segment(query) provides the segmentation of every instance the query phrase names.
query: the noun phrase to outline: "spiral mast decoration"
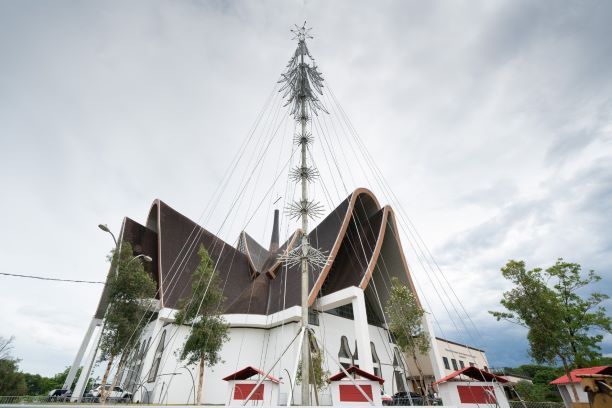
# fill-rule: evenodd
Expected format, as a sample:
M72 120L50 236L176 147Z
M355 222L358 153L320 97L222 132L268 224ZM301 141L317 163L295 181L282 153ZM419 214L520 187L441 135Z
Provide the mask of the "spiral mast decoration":
M310 54L306 44L306 38L311 39L310 28L306 28L306 21L301 27L297 26L291 30L294 34L294 40L298 40L298 46L279 82L282 84L280 90L287 101L285 106L290 106L290 113L299 125L299 133L295 135L294 142L301 150L301 164L290 171L290 180L301 184L301 199L287 206L286 211L291 219L301 219L301 244L279 258L289 266L301 265L301 280L302 326L305 337L302 342L301 359L301 388L302 406L310 405L309 379L310 355L310 345L308 339L308 322L309 266L319 268L327 264L327 257L320 251L310 246L309 239L309 219L315 219L323 214L323 208L318 202L309 199L308 190L308 184L313 182L318 178L319 174L315 168L308 165L307 156L308 148L313 142L313 136L308 130L308 124L313 114L318 115L319 111L328 113L317 95L322 95L323 79L313 58Z

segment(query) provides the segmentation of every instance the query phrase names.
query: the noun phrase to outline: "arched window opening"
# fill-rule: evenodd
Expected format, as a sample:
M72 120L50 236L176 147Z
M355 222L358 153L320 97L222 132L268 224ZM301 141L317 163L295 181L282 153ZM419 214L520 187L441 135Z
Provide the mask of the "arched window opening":
M129 384L125 387L128 391L133 393L139 384L143 366L145 356L147 352L147 344L150 344L150 337L148 343L144 339L141 345L140 349L137 353L133 371L132 377Z
M342 335L341 340L340 349L338 353L338 359L341 365L346 369L350 367L353 363L352 358L352 354L349 346L347 337Z
M162 333L162 334L155 353L152 367L149 373L148 382L154 382L157 377L158 372L165 345L166 329Z
M394 384L396 388L396 392L403 392L407 391L406 372L402 357L398 348L394 348L394 357L393 361L394 377Z
M125 373L125 377L123 383L123 388L128 389L132 387L135 375L135 370L138 364L140 353L140 342L138 342L131 352L130 360Z
M373 342L370 342L371 348L372 360L374 368L374 374L377 376L382 377L382 373L381 364L380 360L377 354L375 346Z

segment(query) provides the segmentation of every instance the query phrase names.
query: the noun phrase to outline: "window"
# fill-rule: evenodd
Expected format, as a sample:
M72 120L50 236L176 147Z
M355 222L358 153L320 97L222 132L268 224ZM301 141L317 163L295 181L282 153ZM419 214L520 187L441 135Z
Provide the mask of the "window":
M487 366L482 367L484 368L484 371L488 372L489 370Z
M452 365L454 370L458 370L458 368L457 361L455 359L451 359Z
M463 361L461 360L459 360L459 362L460 368L464 368L465 366Z
M406 387L404 382L402 373L397 371L394 371L394 377L396 389L397 392L404 392L406 391Z
M129 362L127 366L125 378L123 382L124 387L129 390L133 384L133 380L135 377L135 369L138 363L139 356L140 350L140 343L139 341L132 351Z
M354 320L354 316L352 306L352 304L348 303L350 304L343 305L333 309L326 311L326 313L349 319Z
M346 369L353 365L352 356L348 342L347 336L341 336L341 343L340 348L338 354L338 359L341 365Z
M320 326L319 325L319 319L318 312L317 312L313 310L309 310L308 315L308 321L310 325Z
M406 371L403 362L399 349L394 348L393 353L394 357L393 362L394 377L394 381L396 388L396 392L403 392L407 391L406 375Z
M402 358L398 348L394 348L394 356L393 365L397 371L398 370L399 370L403 372L405 371L405 366L404 366Z
M377 376L381 377L382 374L381 369L381 364L375 348L374 342L370 342L371 348L372 360L374 368L374 374Z
M443 357L443 361L445 369L451 370L450 369L450 365L447 357Z
M471 362L469 363L470 367L475 367L475 363L473 362Z
M384 323L383 319L379 318L378 314L376 312L377 309L373 307L373 306L369 298L369 296L365 296L366 313L367 321L369 325L377 326L383 328L384 328Z
M154 382L157 377L158 371L164 349L165 338L166 334L166 329L162 333L156 352L155 352L153 364L150 371L149 370L149 375L147 381L150 382Z
M151 340L150 336L147 342L143 340L140 351L138 354L137 361L134 369L133 376L130 380L129 387L126 387L127 390L131 392L135 392L136 387L140 382L142 380L141 376L144 362L146 356L149 350Z

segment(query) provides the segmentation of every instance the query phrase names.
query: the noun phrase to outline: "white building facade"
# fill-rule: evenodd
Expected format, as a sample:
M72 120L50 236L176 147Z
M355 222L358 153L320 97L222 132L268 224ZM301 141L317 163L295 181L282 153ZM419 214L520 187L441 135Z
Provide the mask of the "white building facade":
M413 391L406 363L396 345L391 342L388 332L382 325L367 324L367 318L358 317L357 309L365 310L366 306L361 288L349 288L342 293L333 295L333 299L320 299L318 307L327 310L311 313L310 326L317 341L317 346L324 355L323 369L330 375L340 371L339 364L347 368L354 365L385 379L383 389L386 394L392 395L400 391ZM270 375L280 379L278 401L280 405L285 405L291 393L292 379L294 382L299 343L291 341L300 330L300 307L294 307L275 315L224 315L225 320L230 324L229 339L221 351L222 361L213 367L206 367L204 375L203 401L207 404L226 404L230 402L231 394L224 377L247 366L257 367L267 373L275 362L280 359L277 365L270 371ZM188 367L177 357L189 333L189 327L180 327L173 323L174 309L161 309L158 318L147 326L139 344L139 355L135 354L121 376L120 383L123 388L134 393L134 402L158 404L181 404L194 403L198 377L198 365ZM318 397L322 404L331 403L331 388L325 387ZM293 401L300 402L300 386L293 386ZM336 307L341 298L351 302ZM289 349L281 359L281 354L290 343Z
M276 212L269 249L264 248L243 231L236 247L231 246L162 202L155 199L144 226L126 217L119 238L132 244L135 256L146 254L154 261L144 267L157 284L156 308L145 316L149 321L140 339L134 342L126 367L118 376L118 385L133 394L135 402L162 404L179 404L194 403L199 374L197 367L187 367L178 357L191 328L174 324L174 315L183 300L190 297L192 273L199 263L198 247L205 247L223 284L224 297L223 317L230 326L229 336L220 353L222 361L204 371L203 403L227 404L230 396L224 377L249 365L280 379L278 402L285 405L289 399L300 401L300 387L293 386L298 362L298 341L292 341L300 329L301 312L299 295L301 286L299 270L282 264L278 258L296 245L299 229L281 245L278 240L278 212ZM388 206L381 207L371 192L362 188L354 191L309 233L311 244L328 255L328 263L313 271L309 284L310 328L317 342L311 346L322 351L324 368L330 375L353 365L385 380L382 389L389 395L405 391L415 391L414 379L419 373L393 342L387 328L385 310L393 277L417 294L403 252L392 209ZM444 362L449 342L443 344L436 338L430 321L426 317L422 323L432 340L430 352L420 358L431 383L445 375ZM77 400L82 394L93 357L89 357L72 397ZM91 326L102 324L106 303L103 295ZM329 391L324 389L320 396L320 404L331 401ZM81 349L73 366L78 367L82 357ZM92 340L89 330L82 349ZM486 359L477 361L478 366L485 365ZM67 381L66 388L72 388L72 382Z

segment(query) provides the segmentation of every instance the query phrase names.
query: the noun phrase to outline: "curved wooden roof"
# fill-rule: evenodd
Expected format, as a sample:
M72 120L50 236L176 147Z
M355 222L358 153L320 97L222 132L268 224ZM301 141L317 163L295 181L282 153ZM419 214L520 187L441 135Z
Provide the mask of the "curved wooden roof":
M206 248L214 262L221 279L226 300L223 308L225 314L271 314L299 304L301 297L301 279L299 267L287 267L278 260L279 255L298 246L301 231L297 230L276 250L268 251L245 232L241 233L236 248L227 243L159 200L154 200L145 227L130 220L130 232L125 238L133 242L142 242L146 234L147 249L151 251L156 247L154 271L158 285L162 306L177 308L181 299L191 294L191 275L199 263L198 248L202 245ZM364 188L358 188L344 200L309 233L310 244L329 256L329 262L322 268L311 270L309 282L309 304L314 303L318 297L351 286L357 286L365 289L372 283L383 299L391 276L397 276L416 293L403 252L393 211L389 206L381 207L373 193ZM152 243L152 237L156 237L156 243Z

